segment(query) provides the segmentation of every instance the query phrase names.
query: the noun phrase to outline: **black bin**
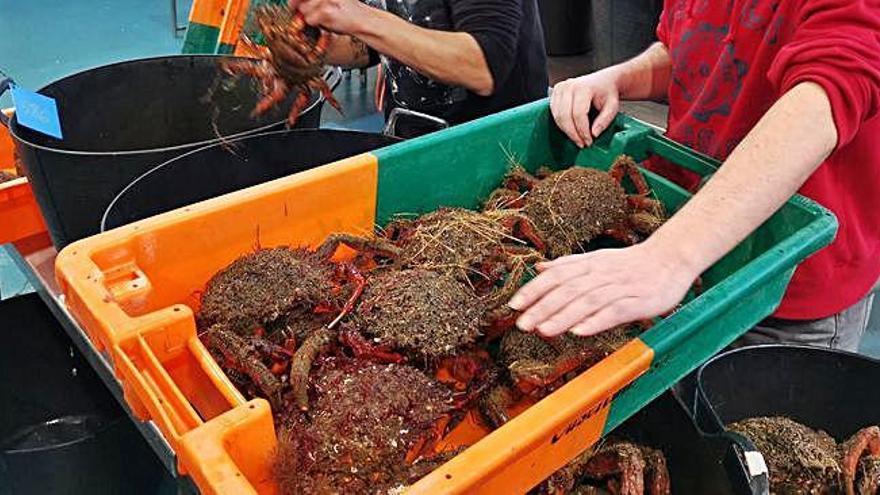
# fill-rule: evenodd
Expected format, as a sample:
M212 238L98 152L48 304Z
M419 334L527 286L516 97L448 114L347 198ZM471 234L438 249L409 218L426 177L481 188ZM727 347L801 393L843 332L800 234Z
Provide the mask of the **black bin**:
M618 427L611 435L620 437L662 450L666 457L670 474L672 493L679 495L735 495L766 494L768 490L768 480L766 475L750 476L743 460L743 452L755 450L750 441L734 433L704 434L697 427L684 406L672 392L666 392Z
M805 346L781 345L766 345L740 348L717 356L700 368L697 377L696 417L700 426L707 431L722 431L727 424L751 417L770 416L785 416L812 428L824 430L838 440L846 439L863 427L880 424L880 396L877 392L877 385L880 381L880 361L851 353Z
M109 203L120 190L151 167L194 149L243 134L284 127L293 96L257 119L249 115L261 97L256 81L246 77L233 82L221 72L221 64L233 57L210 55L184 55L133 60L104 66L77 73L47 85L38 91L57 100L64 138L60 140L33 131L18 124L16 118L0 117L8 126L55 246L60 249L71 242L98 233L101 216ZM300 128L317 128L324 98L315 91L296 124Z
M130 420L82 356L78 353L38 296L31 294L0 302L0 494L25 494L142 493L146 494L175 493L176 485Z
M591 0L538 0L538 4L544 36L547 55L560 56L581 54L590 50L591 46Z
M322 129L295 129L261 133L226 141L195 150L156 166L124 188L110 203L101 221L102 231L214 197L369 151L398 142L397 138L378 134L350 131Z

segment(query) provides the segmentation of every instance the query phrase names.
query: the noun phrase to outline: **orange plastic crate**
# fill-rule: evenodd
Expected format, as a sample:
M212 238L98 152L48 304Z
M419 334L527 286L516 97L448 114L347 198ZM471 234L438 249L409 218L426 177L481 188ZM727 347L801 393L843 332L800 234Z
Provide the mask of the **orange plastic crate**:
M11 242L45 232L46 227L30 186L24 177L0 184L0 244ZM16 173L14 162L14 144L8 130L5 126L0 126L0 171ZM12 110L1 110L11 116Z
M73 244L62 251L57 260L57 275L69 307L99 348L109 352L129 403L140 418L154 420L177 454L180 471L190 475L204 493L274 493L268 465L276 440L270 409L262 398L247 403L222 372L197 337L193 311L200 291L215 272L255 246L317 245L330 233L341 231L360 233L372 231L376 205L377 161L373 155L363 155L148 219ZM602 431L612 395L646 369L654 353L637 340L477 443L413 487L411 493L509 493L541 479L582 449L585 439L597 439Z

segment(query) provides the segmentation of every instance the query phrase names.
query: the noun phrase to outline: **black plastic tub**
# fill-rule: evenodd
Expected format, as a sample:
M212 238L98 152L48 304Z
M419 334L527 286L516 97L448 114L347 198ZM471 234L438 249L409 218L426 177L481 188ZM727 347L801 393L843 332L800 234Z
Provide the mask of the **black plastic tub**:
M780 345L765 345L737 349L717 356L702 366L697 375L696 419L703 430L718 432L724 430L724 425L751 417L770 416L785 416L812 428L824 430L838 440L846 439L863 427L880 424L880 395L877 388L880 381L880 361L851 353L804 346Z
M243 134L283 128L292 99L256 119L249 116L260 96L254 81L244 77L235 82L221 74L220 64L231 57L211 55L185 55L134 60L103 66L71 75L45 86L38 92L56 99L64 137L61 141L20 126L14 116L7 123L56 248L98 232L101 216L109 203L120 190L151 167L194 149ZM296 124L297 128L315 128L319 125L323 98L315 92Z
M86 361L72 346L71 342L36 294L0 301L0 494L167 493L175 493L176 484L160 463L132 423Z
M666 458L670 474L672 493L678 495L701 495L705 494L724 495L759 495L768 493L768 480L766 474L751 476L744 460L745 452L753 451L754 447L747 439L733 433L703 434L694 423L683 404L670 392L666 392L620 426L610 435L624 438L662 450Z
M224 194L396 143L399 139L381 134L327 129L297 129L276 131L251 135L210 145L187 153L152 168L123 189L110 203L101 221L102 231Z

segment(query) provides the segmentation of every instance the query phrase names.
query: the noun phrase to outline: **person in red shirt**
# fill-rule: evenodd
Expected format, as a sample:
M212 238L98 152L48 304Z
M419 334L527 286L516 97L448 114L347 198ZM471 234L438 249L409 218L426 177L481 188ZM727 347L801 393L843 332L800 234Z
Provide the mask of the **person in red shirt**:
M840 226L834 243L800 264L777 312L744 337L746 342L798 342L856 351L870 312L871 290L880 275L880 45L880 0L666 0L657 33L660 41L631 61L558 84L553 91L550 108L557 124L579 147L587 146L611 123L622 99L669 98L668 136L724 162L722 167L668 222L646 241L636 246L560 258L539 266L539 275L516 294L509 305L523 312L518 321L520 328L550 336L568 331L580 335L592 335L617 325L665 313L681 300L695 278L745 238L797 191L835 212ZM698 184L694 176L658 163L655 170L692 189ZM601 111L592 123L587 116L591 106Z

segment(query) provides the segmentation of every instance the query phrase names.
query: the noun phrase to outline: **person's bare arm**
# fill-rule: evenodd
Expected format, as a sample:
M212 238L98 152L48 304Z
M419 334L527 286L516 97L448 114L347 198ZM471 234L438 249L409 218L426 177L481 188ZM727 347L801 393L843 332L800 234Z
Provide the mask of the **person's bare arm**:
M479 95L488 96L494 92L494 81L482 50L474 37L468 33L433 30L420 27L406 21L393 14L371 7L354 0L292 0L290 4L301 11L309 24L356 37L377 51L391 57L433 79L451 85L461 86Z
M671 59L665 46L661 43L657 42L640 55L626 62L586 75L564 81L554 86L551 98L551 110L558 127L574 142L580 147L591 145L594 138L607 128L618 112L620 100L654 99L666 96L671 70ZM601 111L592 126L587 115L592 106Z
M561 258L540 267L542 273L521 289L509 303L514 309L526 310L517 323L524 330L535 330L545 335L557 335L567 331L582 335L594 334L621 324L663 314L680 301L695 278L732 249L791 197L836 146L838 137L828 97L822 87L809 81L795 86L777 101L734 151L721 168L688 203L644 243L624 249L608 250Z
M368 66L370 58L367 45L356 37L348 35L331 34L332 38L327 49L325 61L327 64L339 66L347 69L356 68L363 68Z

